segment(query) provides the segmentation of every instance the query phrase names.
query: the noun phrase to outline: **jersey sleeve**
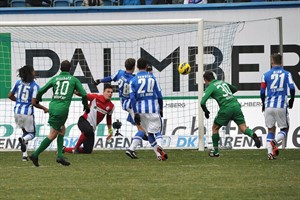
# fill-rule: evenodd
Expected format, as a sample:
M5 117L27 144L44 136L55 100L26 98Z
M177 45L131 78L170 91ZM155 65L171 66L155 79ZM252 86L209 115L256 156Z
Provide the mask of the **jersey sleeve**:
M230 89L232 93L233 94L237 92L238 91L237 87L228 83L227 84Z
M20 81L17 81L14 86L11 90L11 93L14 94L16 93L18 86Z
M82 98L82 103L84 107L84 109L88 109L89 107L88 105L87 94L83 87L81 83L78 79L74 77L75 79L75 89L81 94Z
M206 103L207 101L210 97L213 92L213 88L209 86L206 88L206 89L204 94L201 100L201 106L204 112L208 112L208 110L206 106Z
M111 125L112 123L112 115L114 108L114 106L112 109L106 116L107 125Z
M295 90L295 88L291 73L288 73L288 85L291 90Z
M32 98L36 98L37 94L39 90L39 87L36 83L33 87L32 96Z
M135 113L137 113L136 104L136 98L135 96L136 90L134 86L134 80L131 80L130 83L130 95L131 105L134 112Z
M98 94L92 93L88 93L87 95L87 99L90 101L92 101L97 98Z
M54 78L53 78L49 80L44 86L40 88L36 96L37 101L42 101L42 97L44 93L46 93L49 89L53 87L53 84Z

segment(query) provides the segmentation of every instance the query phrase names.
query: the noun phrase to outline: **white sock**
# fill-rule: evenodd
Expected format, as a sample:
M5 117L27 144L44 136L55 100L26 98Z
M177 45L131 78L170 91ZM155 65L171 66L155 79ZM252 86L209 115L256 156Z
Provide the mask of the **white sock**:
M34 138L34 135L30 133L30 134L25 135L23 138L25 142L26 143Z
M139 139L133 139L133 140L129 148L129 150L134 151L135 151L136 147L140 144L141 140Z
M163 142L163 138L160 136L161 137L157 137L156 140L158 146L162 147Z
M156 144L153 148L154 152L155 152L156 156L161 156L159 152L157 150L157 146Z
M272 146L270 142L267 142L266 146L267 144L267 150L269 155L271 152L271 155L273 151L271 150L273 150Z
M276 142L279 142L283 140L286 134L285 132L281 131L277 133L279 134L276 135L276 140L275 138Z
M28 145L26 143L26 150L27 151L23 152L23 157L28 157L27 148Z

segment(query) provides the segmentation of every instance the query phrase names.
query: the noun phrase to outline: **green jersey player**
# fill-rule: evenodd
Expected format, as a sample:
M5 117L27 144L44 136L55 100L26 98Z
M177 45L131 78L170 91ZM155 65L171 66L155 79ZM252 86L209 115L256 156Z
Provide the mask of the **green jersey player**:
M205 83L207 87L205 91L204 95L201 101L201 106L205 114L205 116L208 120L210 113L206 106L206 102L210 97L216 100L220 108L216 117L215 117L212 129L212 138L214 150L209 153L209 156L214 157L219 157L218 143L220 138L219 134L219 130L221 126L226 126L230 120L233 120L238 126L241 132L251 137L254 141L257 148L260 148L261 144L260 140L255 133L251 129L247 127L245 121L244 116L241 110L241 107L235 96L232 95L238 90L233 86L228 83L221 80L215 80L213 73L210 71L206 71L203 76Z
M65 123L68 117L69 109L74 91L78 91L82 96L82 103L87 114L89 110L87 98L87 94L82 85L80 81L69 73L71 68L71 63L66 60L61 63L61 73L54 77L43 86L38 92L36 99L40 101L44 93L45 93L51 88L53 88L53 92L52 99L49 105L49 118L48 122L51 128L50 133L42 142L38 148L30 157L31 160L35 166L39 167L38 158L39 154L45 150L49 146L53 140L57 137L57 157L56 161L61 164L67 166L71 164L68 161L64 159L62 151L63 147L63 138L66 130L65 127Z

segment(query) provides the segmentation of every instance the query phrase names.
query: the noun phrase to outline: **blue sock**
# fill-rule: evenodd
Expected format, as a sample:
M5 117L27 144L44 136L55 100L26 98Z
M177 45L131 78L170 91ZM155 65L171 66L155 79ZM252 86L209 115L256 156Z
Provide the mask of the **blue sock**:
M268 132L266 139L267 144L269 142L270 142L275 138L274 133L270 132Z
M157 145L156 141L154 137L154 134L148 134L148 140L151 146L153 147Z

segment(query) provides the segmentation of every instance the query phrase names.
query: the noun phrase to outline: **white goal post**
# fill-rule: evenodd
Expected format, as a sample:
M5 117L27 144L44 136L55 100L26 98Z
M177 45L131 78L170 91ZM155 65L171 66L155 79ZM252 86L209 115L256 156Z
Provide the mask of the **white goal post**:
M0 58L6 62L0 62L0 69L5 72L0 86L5 88L4 93L0 95L0 103L3 109L0 114L0 123L10 125L13 129L13 134L10 135L11 139L17 139L22 132L14 128L13 109L14 103L6 99L4 95L13 85L18 78L16 70L25 64L33 64L37 73L37 82L41 87L53 76L59 73L58 64L65 59L70 60L74 67L72 74L79 78L88 92L102 92L102 85L97 87L92 84L92 80L114 74L120 69L124 69L124 62L126 58L132 57L136 59L144 56L154 68L154 73L162 89L164 98L164 122L163 133L167 148L180 148L184 137L190 137L187 141L192 144L187 148L194 148L203 151L208 144L210 139L204 135L210 132L204 127L210 127L213 119L204 120L200 103L204 88L202 75L204 70L213 70L218 79L223 79L230 82L230 68L231 50L236 31L240 22L207 22L202 19L167 19L162 20L80 21L62 21L0 22ZM68 132L66 138L76 138L80 134L75 124L82 113L80 102L75 100L71 105L69 117L67 122ZM112 120L119 120L124 124L120 130L124 137L131 138L135 133L135 128L126 122L126 112L121 109L116 91L114 97L115 111ZM47 135L49 128L47 124L48 116L36 109L35 114L38 133L37 138ZM192 67L191 73L187 75L180 75L177 71L177 65L187 61ZM107 130L104 119L96 131L96 136L103 137L107 134ZM208 106L213 116L217 112L216 104L209 100ZM51 92L47 92L43 104L47 106L51 97ZM29 146L33 149L37 146ZM71 139L67 142L71 144Z

